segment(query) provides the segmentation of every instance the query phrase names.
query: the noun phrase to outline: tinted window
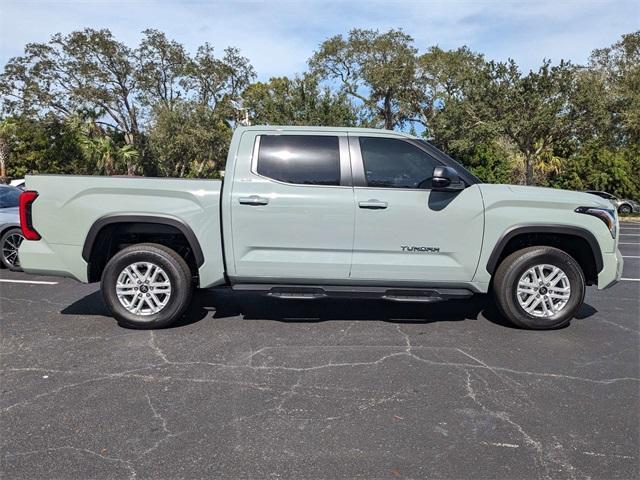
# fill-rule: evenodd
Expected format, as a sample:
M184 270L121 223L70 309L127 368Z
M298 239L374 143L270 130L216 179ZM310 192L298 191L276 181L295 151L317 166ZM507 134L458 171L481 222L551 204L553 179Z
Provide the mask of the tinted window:
M440 164L429 155L420 149L404 141L388 138L366 137L360 137L360 144L366 178L368 186L373 187L402 188L431 188L428 180L432 177L434 168Z
M316 185L340 185L340 161L338 136L277 135L263 135L260 139L257 167L257 173L266 177L289 183Z
M18 201L21 191L20 189L12 187L0 187L0 208L18 207Z

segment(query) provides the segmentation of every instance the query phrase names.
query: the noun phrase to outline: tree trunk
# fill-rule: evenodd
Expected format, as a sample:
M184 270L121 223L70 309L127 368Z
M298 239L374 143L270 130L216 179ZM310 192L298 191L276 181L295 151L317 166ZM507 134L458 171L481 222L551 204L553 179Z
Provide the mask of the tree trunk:
M393 130L394 125L391 105L391 101L390 94L386 94L384 102L384 124L385 124L384 128L389 130Z
M0 183L7 183L6 169L6 165L8 157L8 147L5 141L0 139Z
M526 185L535 185L534 172L534 160L532 155L526 153L525 157L526 179Z

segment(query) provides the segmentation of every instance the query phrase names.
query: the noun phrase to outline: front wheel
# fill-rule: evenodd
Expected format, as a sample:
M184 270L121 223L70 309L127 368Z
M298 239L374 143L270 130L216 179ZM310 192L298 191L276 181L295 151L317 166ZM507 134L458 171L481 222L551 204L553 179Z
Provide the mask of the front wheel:
M162 245L148 243L134 245L121 250L109 260L102 275L101 288L104 300L114 316L122 326L134 328L149 329L165 327L179 319L189 304L192 292L191 272L184 259L173 250Z
M495 272L494 281L494 293L499 310L510 321L523 328L544 330L564 327L569 323L584 300L585 288L585 279L581 268L574 258L565 252L556 248L545 246L535 246L516 251L504 259Z
M622 204L618 209L618 212L621 214L628 214L632 213L632 208L630 205L626 204Z

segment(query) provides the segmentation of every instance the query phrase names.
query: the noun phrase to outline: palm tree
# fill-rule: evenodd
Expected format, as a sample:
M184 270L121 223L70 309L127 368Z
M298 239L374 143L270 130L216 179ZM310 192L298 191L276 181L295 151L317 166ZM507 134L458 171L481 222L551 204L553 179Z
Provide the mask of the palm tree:
M136 165L139 154L133 145L127 144L119 147L111 135L90 119L83 122L79 122L78 125L81 136L81 142L86 155L90 158L94 160L98 171L107 175L117 174L123 164L128 175L135 175Z

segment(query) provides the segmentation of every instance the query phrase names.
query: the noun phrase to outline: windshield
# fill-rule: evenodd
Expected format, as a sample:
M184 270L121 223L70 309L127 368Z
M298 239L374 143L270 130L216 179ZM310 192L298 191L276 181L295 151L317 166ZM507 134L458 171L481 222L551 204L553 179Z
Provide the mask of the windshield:
M13 187L8 186L6 187L0 187L0 208L18 207L18 201L21 191L20 189Z

